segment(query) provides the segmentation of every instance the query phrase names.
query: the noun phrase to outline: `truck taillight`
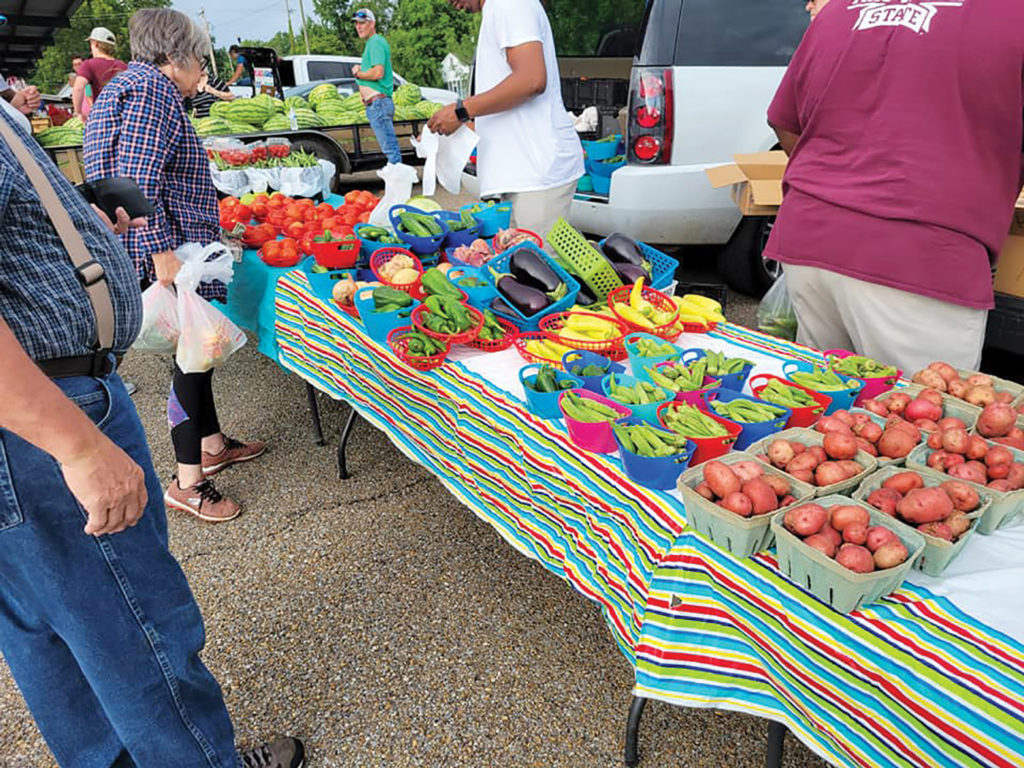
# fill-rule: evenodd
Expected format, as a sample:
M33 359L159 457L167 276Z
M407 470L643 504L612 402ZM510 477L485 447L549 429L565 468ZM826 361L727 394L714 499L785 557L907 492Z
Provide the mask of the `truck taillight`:
M627 125L627 149L630 162L652 165L669 163L671 158L671 148L674 120L672 70L660 68L633 68L629 100L629 119Z

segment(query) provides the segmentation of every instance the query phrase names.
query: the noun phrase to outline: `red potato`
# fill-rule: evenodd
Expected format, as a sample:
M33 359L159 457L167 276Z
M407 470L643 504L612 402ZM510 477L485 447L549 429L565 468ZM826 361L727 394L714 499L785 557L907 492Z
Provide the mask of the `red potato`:
M966 378L966 383L971 386L977 386L994 387L994 381L991 376L985 374L977 373Z
M971 526L971 521L967 514L960 512L956 512L943 523L950 529L954 541L958 540L961 536L969 530Z
M948 385L948 393L952 396L962 400L966 397L966 395L970 388L968 384L962 380L959 379L951 381Z
M919 441L903 430L896 428L889 428L883 433L877 445L879 455L891 459L899 459L904 458L911 453Z
M916 427L924 432L934 432L938 430L938 427L936 422L929 419L916 419L913 423Z
M1004 464L1009 465L1013 463L1014 459L1014 455L1008 448L1001 445L997 445L989 449L984 459L985 464L990 468L997 465Z
M873 422L868 414L861 412L850 414L853 419L855 427Z
M866 499L867 503L889 516L895 516L897 504L902 500L902 495L890 488L879 488L871 493Z
M832 417L838 419L852 428L856 425L856 420L851 412L844 410L840 410L832 414Z
M846 543L841 546L836 556L836 560L839 564L856 573L869 573L873 571L875 567L873 558L871 552L863 546Z
M912 379L913 383L918 383L924 386L942 391L946 391L947 387L946 381L937 371L930 369L925 369L915 373Z
M806 537L819 532L826 525L829 516L827 511L821 505L811 503L792 508L785 513L784 520L785 527L793 533L801 537Z
M951 454L943 449L939 449L929 454L926 461L928 467L944 473L947 468L948 458L956 454Z
M922 399L927 401L940 408L942 407L942 398L941 391L945 391L937 388L927 388L919 392L916 399Z
M928 368L937 372L947 383L951 381L959 379L959 374L956 368L945 362L937 361L929 364Z
M1005 403L996 402L986 406L979 415L976 427L978 434L986 438L1003 437L1014 427L1017 415L1013 408Z
M919 397L910 402L903 411L903 417L912 422L922 419L928 420L936 422L943 417L941 404L936 404L923 397Z
M970 436L965 429L951 429L942 432L941 439L941 445L942 449L948 452L962 454L966 454L968 448L970 443Z
M788 494L780 499L779 504L780 509L790 505L797 501L796 497L790 494Z
M716 496L723 499L733 493L739 493L742 484L740 478L729 466L720 461L709 461L704 465L703 474L704 480L712 490Z
M899 566L905 562L909 558L909 553L901 541L887 543L874 552L873 557L874 564L878 569L883 570Z
M862 507L854 505L837 505L830 508L830 524L837 531L844 534L846 528L851 525L863 525L866 529L870 524L870 513Z
M988 480L987 472L984 465L976 461L968 461L963 464L947 469L947 474L958 479L984 485Z
M925 483L923 477L918 473L911 471L905 471L893 475L882 483L882 488L892 490L899 494L901 498L913 490L924 487Z
M877 457L878 453L875 444L862 437L856 437L857 449L865 452L874 457Z
M815 484L819 487L825 487L848 480L849 476L844 468L836 462L824 462L817 467L814 472Z
M794 452L794 454L798 456L806 451L806 447L804 444L797 442L791 442L790 445Z
M944 431L951 429L966 429L966 424L961 419L954 417L946 417L937 421L937 426L939 430Z
M904 392L896 392L891 394L886 398L882 402L890 413L895 414L901 414L912 401L911 396Z
M837 432L845 434L852 434L852 430L850 426L842 421L832 416L824 416L815 425L815 430L822 433Z
M951 542L955 540L951 529L945 522L931 522L918 525L918 531L923 534Z
M981 460L986 456L989 449L988 445L984 438L977 435L971 435L968 447L965 455L968 460Z
M995 392L991 387L985 386L971 386L968 390L964 397L967 402L977 406L984 407L995 402Z
M713 501L717 498L706 482L700 482L694 489L694 491L707 500Z
M856 476L860 474L864 471L864 467L857 462L852 460L842 460L837 462L836 462L843 470L846 474L848 479Z
M761 465L753 461L742 461L731 465L730 467L739 478L742 484L750 480L762 477L765 471Z
M1012 393L1004 391L998 391L997 389L995 396L995 403L1001 403L1010 404L1014 401L1014 396Z
M955 480L951 480L942 483L939 487L949 496L953 504L954 510L965 513L975 511L980 505L980 499L979 495L975 489L963 482Z
M791 489L791 485L788 480L780 475L771 474L767 474L760 479L765 482L780 500L790 494Z
M1003 463L990 466L987 467L987 475L989 480L1005 479L1008 478L1012 464L1001 464Z
M744 482L741 493L751 500L754 516L764 514L778 509L778 497L770 485L760 478L755 478Z
M916 445L923 439L920 429L909 422L899 417L894 416L887 420L886 429L897 429L903 431L911 437Z
M943 489L933 487L913 489L897 505L897 515L904 520L913 524L943 521L955 512L952 501Z
M1010 492L1016 489L1005 479L997 479L988 483L987 487L993 490L1001 492Z
M876 443L881 436L883 431L882 427L873 421L869 420L854 426L854 434L872 443Z
M796 455L793 446L789 441L779 439L772 441L768 448L767 454L771 463L777 467L781 468L786 466Z
M1006 438L1016 441L1024 441L1024 431L1020 428L1015 426L1007 433Z
M790 474L794 474L799 471L812 471L817 467L820 462L814 454L806 450L805 452L798 455L787 464L784 470Z
M855 436L836 432L832 432L825 435L823 441L823 450L829 458L837 460L845 460L852 459L857 453L857 445Z
M753 512L753 504L748 496L740 492L730 492L717 504L742 517L750 517Z
M887 417L890 413L885 404L875 399L868 399L861 405L864 409L878 416Z
M943 431L939 430L929 434L926 442L929 448L936 449L941 449L943 446L943 439L944 435Z
M870 552L875 552L881 547L891 542L899 543L900 540L892 530L883 526L873 526L868 529L866 545Z
M813 455L817 459L819 464L820 464L829 460L829 456L825 452L823 447L819 445L811 445L813 446L808 446L807 451Z
M842 535L844 542L861 545L866 544L868 527L869 526L861 524L853 524L847 526L844 530Z
M999 444L1011 447L1020 450L1024 450L1024 438L1015 438L1007 436L1002 438L994 438L993 441Z
M805 544L821 552L827 557L832 558L836 556L838 545L829 537L821 533L815 533L803 540Z
M837 551L843 542L842 535L827 523L826 523L818 533L830 540Z
M1009 484L1016 490L1024 488L1024 464L1015 463L1011 465L1009 473L1006 479Z
M790 471L787 469L788 473L798 480L805 483L813 485L815 481L814 474L812 470L803 469Z

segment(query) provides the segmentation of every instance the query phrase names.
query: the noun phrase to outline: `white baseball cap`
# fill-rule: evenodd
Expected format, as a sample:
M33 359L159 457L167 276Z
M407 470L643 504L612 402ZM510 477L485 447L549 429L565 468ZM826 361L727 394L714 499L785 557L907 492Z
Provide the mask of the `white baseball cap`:
M375 15L371 9L363 8L356 11L353 17L353 21L375 22L376 20Z
M86 39L88 41L95 41L105 43L112 45L116 45L116 37L109 29L102 27L97 27L92 30L90 34Z

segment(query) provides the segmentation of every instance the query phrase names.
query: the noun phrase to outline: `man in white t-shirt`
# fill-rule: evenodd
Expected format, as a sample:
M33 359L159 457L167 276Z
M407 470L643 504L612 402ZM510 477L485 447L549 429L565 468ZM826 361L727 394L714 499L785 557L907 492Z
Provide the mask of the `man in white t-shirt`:
M560 80L551 26L539 0L448 0L455 8L483 15L476 53L476 94L438 111L428 123L431 130L444 136L455 132L462 124L473 120L479 137L477 170L482 196L502 195L512 203L515 225L545 236L559 216L568 216L578 179L584 174L582 146L562 101Z

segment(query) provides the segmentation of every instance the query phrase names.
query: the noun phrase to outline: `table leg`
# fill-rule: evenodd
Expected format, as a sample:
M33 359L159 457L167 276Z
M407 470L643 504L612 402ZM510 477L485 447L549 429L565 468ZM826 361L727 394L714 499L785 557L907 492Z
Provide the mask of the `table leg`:
M351 434L356 419L358 414L355 408L350 408L350 411L340 434L339 443L337 454L339 478L346 481L350 476L347 469L346 449L348 440Z
M648 698L633 696L628 717L624 761L626 768L634 768L639 761L638 750L638 744L639 728L641 717L648 700Z
M781 768L783 757L785 735L787 730L784 724L773 721L770 724L767 744L767 748L765 760L765 768Z
M325 443L320 418L320 413L316 390L311 384L306 383L306 390L308 405L312 420L315 444L322 447Z

